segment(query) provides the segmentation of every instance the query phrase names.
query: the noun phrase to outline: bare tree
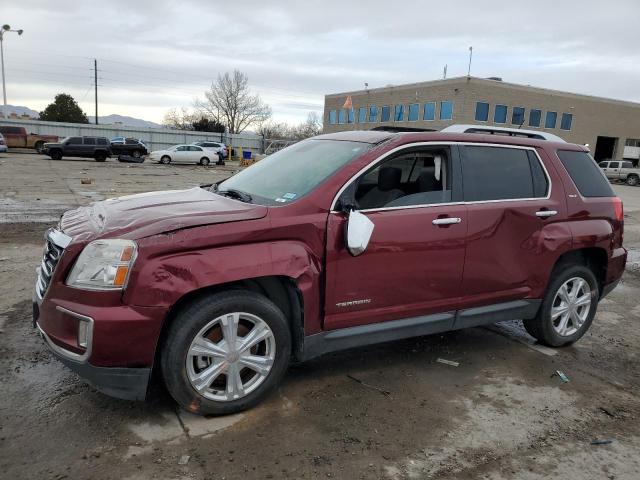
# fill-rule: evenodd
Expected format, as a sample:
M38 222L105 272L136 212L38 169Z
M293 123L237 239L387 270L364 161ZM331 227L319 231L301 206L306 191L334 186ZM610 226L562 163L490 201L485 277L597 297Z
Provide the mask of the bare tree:
M189 112L186 108L182 107L180 110L173 108L168 111L165 115L163 121L163 125L169 128L177 129L182 130L192 130L192 123L194 120L193 114L189 113Z
M316 111L311 111L308 115L306 121L298 126L296 130L296 137L301 139L319 135L322 131L323 126L321 118Z
M208 117L225 124L228 128L229 133L240 133L250 126L256 124L262 124L271 117L271 109L269 105L265 104L257 94L252 94L249 88L247 75L235 69L233 73L227 72L218 76L217 80L212 84L210 90L205 93L206 101L196 101L196 107L205 113Z

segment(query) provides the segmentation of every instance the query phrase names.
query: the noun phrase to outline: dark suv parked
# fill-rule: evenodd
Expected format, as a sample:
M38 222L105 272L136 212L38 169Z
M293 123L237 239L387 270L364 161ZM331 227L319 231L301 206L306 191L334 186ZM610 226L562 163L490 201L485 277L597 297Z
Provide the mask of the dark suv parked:
M93 158L99 162L104 162L111 154L110 141L105 137L99 137L86 136L82 137L68 137L58 143L45 143L43 153L49 156L54 160L59 160L63 157L78 157Z
M111 153L118 156L123 155L132 157L136 159L145 156L149 153L146 145L141 140L134 138L116 137L110 141Z
M62 361L106 394L129 399L143 399L154 368L178 403L194 413L233 413L256 404L279 384L291 359L302 361L341 349L521 318L528 332L542 343L557 347L577 341L591 326L599 301L619 283L625 264L622 204L584 146L545 140L459 133L396 133L368 131L324 135L295 144L210 187L136 195L100 202L65 213L57 227L49 230L34 295L34 321L50 348Z

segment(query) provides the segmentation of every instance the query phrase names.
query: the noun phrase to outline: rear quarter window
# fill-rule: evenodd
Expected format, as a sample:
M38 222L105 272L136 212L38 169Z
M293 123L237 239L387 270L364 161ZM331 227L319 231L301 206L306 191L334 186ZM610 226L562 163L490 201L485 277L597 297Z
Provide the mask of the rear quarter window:
M584 197L613 197L615 195L608 181L592 157L586 152L559 150L557 154L561 162L567 171L580 193Z

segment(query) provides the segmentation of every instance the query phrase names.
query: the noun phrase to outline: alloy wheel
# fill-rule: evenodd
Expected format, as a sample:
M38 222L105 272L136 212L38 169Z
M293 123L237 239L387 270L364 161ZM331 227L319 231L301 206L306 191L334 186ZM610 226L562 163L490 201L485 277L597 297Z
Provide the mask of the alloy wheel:
M225 402L236 400L245 397L258 388L267 378L275 361L276 345L274 334L268 324L256 315L243 312L233 312L215 318L202 328L193 339L187 352L186 363L187 376L193 388L201 395L211 400Z
M561 336L570 336L578 331L588 318L591 309L592 295L591 289L587 281L581 277L573 277L562 284L556 293L551 308L551 319L554 330Z

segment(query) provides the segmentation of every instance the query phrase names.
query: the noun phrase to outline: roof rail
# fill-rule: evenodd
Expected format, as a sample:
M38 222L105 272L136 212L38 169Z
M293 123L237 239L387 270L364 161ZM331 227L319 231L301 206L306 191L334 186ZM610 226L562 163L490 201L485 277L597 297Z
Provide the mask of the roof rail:
M438 130L432 129L412 127L388 126L379 126L370 130L376 131L397 132L395 133L408 132L432 132Z
M444 132L469 133L495 135L499 135L517 137L536 139L567 143L566 141L555 135L547 132L503 127L479 125L471 125L457 124L446 127L440 131Z

